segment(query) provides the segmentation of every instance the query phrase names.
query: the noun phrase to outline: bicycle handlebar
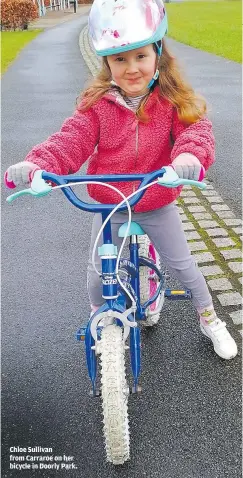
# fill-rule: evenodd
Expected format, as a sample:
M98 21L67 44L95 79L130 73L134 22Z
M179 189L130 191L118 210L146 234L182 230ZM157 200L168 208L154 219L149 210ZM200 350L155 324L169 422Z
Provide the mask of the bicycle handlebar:
M63 192L69 201L75 206L85 211L94 212L98 212L111 211L117 204L90 204L79 199L68 184L73 183L92 182L96 181L101 183L140 181L140 184L136 193L129 201L130 206L132 207L137 204L144 194L146 190L138 191L140 189L158 179L158 184L165 187L176 187L186 185L193 185L202 189L206 189L206 184L202 182L179 178L172 166L167 166L151 173L143 174L106 175L83 175L85 176L67 175L62 176L40 170L37 170L34 175L30 188L18 192L11 195L7 198L7 202L11 202L21 196L28 194L38 197L48 194L53 188L45 181L50 181L59 186L63 186ZM124 204L119 209L119 211L126 210L127 206Z

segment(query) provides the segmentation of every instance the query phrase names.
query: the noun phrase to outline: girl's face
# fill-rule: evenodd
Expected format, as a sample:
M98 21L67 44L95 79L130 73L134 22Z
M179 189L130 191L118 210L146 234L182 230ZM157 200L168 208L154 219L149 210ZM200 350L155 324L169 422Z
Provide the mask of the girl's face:
M120 88L124 91L127 96L139 96L146 93L148 91L147 86L151 80L155 72L157 61L157 57L152 44L143 47L122 53L107 56L107 60L112 74L112 78Z

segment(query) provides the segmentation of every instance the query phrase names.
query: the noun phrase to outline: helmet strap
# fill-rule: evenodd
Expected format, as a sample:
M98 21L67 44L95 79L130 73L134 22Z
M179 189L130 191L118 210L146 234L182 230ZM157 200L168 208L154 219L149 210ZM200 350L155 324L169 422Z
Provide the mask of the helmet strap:
M156 71L154 75L151 80L147 86L148 90L149 89L153 86L154 83L157 79L159 75L159 71L157 68Z
M153 86L154 82L158 79L159 75L159 69L158 69L160 58L162 54L162 41L158 42L155 42L155 45L157 52L158 57L157 66L155 73L152 78L147 87L149 89Z

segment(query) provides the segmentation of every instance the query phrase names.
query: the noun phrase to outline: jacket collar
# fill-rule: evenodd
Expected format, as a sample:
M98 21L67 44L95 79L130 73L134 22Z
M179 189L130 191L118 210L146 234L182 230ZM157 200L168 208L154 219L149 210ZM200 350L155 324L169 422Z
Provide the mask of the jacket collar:
M130 108L125 101L120 91L117 87L112 87L114 88L110 88L106 94L105 93L104 98L106 98L111 101L119 105L124 107L129 110L130 110Z
M130 111L132 111L131 109L125 101L123 96L121 93L119 88L115 87L111 87L103 97L104 98L113 102L120 106L124 107ZM157 99L159 97L160 89L158 85L156 85L156 86L153 90L148 96L148 98L146 104L146 109L150 107Z

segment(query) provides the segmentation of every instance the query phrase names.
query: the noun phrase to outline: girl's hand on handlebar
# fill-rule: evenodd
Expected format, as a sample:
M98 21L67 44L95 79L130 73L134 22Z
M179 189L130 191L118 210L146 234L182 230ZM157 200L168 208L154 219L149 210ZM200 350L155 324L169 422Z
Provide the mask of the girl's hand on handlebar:
M189 153L183 153L178 156L175 159L172 163L172 165L179 177L183 179L187 179L199 181L202 181L205 175L205 169L197 158L197 157Z
M28 161L23 161L9 167L5 173L4 178L5 185L10 188L14 188L18 185L28 184L32 181L35 171L39 170L40 168L35 164Z

